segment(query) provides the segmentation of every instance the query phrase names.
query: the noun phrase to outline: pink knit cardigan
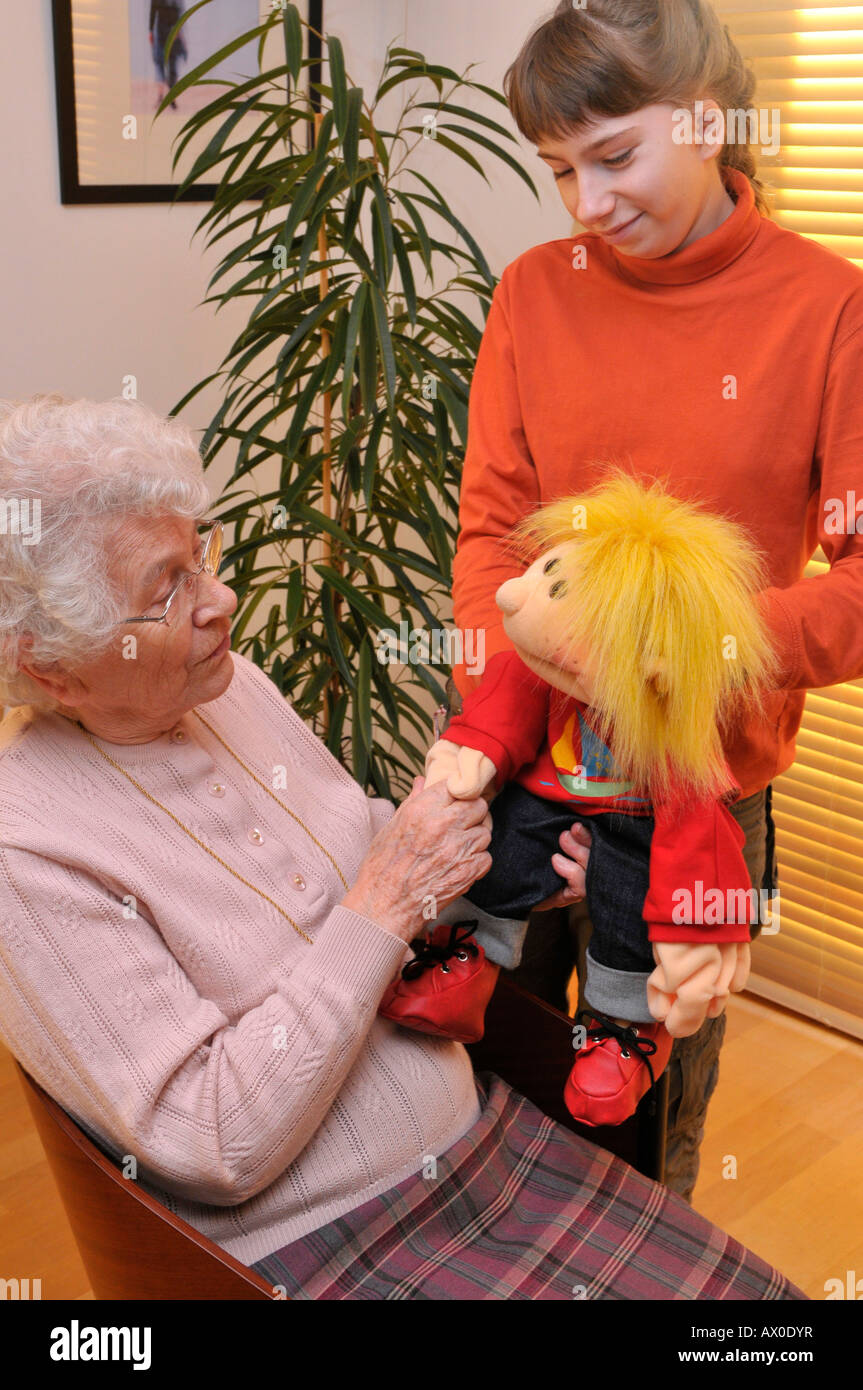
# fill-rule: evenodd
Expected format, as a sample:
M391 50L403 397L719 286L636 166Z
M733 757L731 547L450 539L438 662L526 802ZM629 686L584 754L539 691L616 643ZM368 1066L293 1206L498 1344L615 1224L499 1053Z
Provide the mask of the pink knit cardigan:
M61 716L21 707L0 724L0 1037L27 1070L98 1142L135 1172L142 1187L238 1258L251 1263L393 1186L456 1142L478 1118L479 1106L469 1058L461 1045L405 1031L376 1016L380 996L407 954L403 943L372 920L339 905L347 889L309 835L252 780L190 711L172 731L144 745L99 744L231 867L283 906L315 944L304 941L281 915L231 875L95 752L78 727ZM327 848L351 886L374 835L394 812L390 802L368 798L266 677L247 659L234 654L234 677L227 691L200 712L262 780L281 798Z

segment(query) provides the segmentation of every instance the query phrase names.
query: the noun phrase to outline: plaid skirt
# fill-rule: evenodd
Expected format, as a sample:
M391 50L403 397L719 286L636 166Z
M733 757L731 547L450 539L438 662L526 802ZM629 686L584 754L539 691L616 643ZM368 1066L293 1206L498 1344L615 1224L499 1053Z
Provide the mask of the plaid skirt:
M804 1300L807 1296L763 1260L694 1211L677 1195L643 1176L621 1160L560 1126L491 1072L476 1077L482 1111L476 1125L437 1159L435 1177L416 1175L251 1266L271 1283L283 1286L290 1300L433 1300Z

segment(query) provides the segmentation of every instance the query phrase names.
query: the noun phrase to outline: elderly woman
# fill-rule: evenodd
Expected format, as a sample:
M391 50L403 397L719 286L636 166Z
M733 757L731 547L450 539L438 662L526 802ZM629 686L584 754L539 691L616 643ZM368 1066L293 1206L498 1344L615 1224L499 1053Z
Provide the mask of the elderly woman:
M460 895L490 867L487 805L451 799L442 784L416 787L400 808L367 797L257 667L229 650L235 595L217 577L222 527L200 525L209 502L200 459L189 430L136 404L42 397L0 409L0 494L19 523L0 534L0 701L9 709L0 737L0 1035L28 1072L116 1158L133 1159L140 1184L235 1256L303 1297L423 1297L571 1298L574 1286L617 1297L678 1297L680 1284L643 1273L666 1263L668 1240L687 1249L685 1296L803 1297L775 1271L618 1160L558 1127L496 1077L475 1078L462 1045L400 1029L376 1014L381 996L405 959L429 894L457 921ZM610 1276L603 1241L592 1242L597 1200L639 1254ZM564 840L572 895L583 892L587 846Z

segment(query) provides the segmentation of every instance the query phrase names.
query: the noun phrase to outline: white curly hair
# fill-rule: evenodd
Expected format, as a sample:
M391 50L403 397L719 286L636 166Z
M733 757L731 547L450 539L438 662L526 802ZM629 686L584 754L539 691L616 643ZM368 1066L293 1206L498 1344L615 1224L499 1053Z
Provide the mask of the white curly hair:
M128 516L166 515L202 518L211 504L200 455L192 430L178 419L162 417L139 402L118 398L103 402L48 393L19 402L0 401L0 706L27 704L53 709L55 702L19 667L25 648L27 664L39 668L55 663L76 664L103 651L126 613L123 596L109 581L110 538Z

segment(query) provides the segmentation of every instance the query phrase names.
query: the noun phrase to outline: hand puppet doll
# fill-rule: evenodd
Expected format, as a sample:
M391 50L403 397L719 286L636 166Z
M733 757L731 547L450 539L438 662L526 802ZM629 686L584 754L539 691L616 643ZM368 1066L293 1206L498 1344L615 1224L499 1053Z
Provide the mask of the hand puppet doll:
M586 1124L618 1124L628 1116L668 1062L673 1037L693 1034L749 977L750 922L758 922L759 885L752 886L742 853L745 836L727 807L741 795L723 755L723 736L760 702L776 673L775 656L755 598L766 580L762 558L739 525L670 495L659 481L647 486L618 469L589 492L547 504L515 528L514 541L534 559L525 573L502 584L495 596L512 649L491 656L481 681L426 756L427 783L445 779L453 797L490 796L492 869L466 893L470 921L441 920L384 996L379 1012L404 1026L468 1042L483 1036L483 1014L500 969L518 966L530 910L566 885L550 863L561 833L579 820L592 831L585 892L592 925L583 993L590 1010L564 1096L570 1112Z

